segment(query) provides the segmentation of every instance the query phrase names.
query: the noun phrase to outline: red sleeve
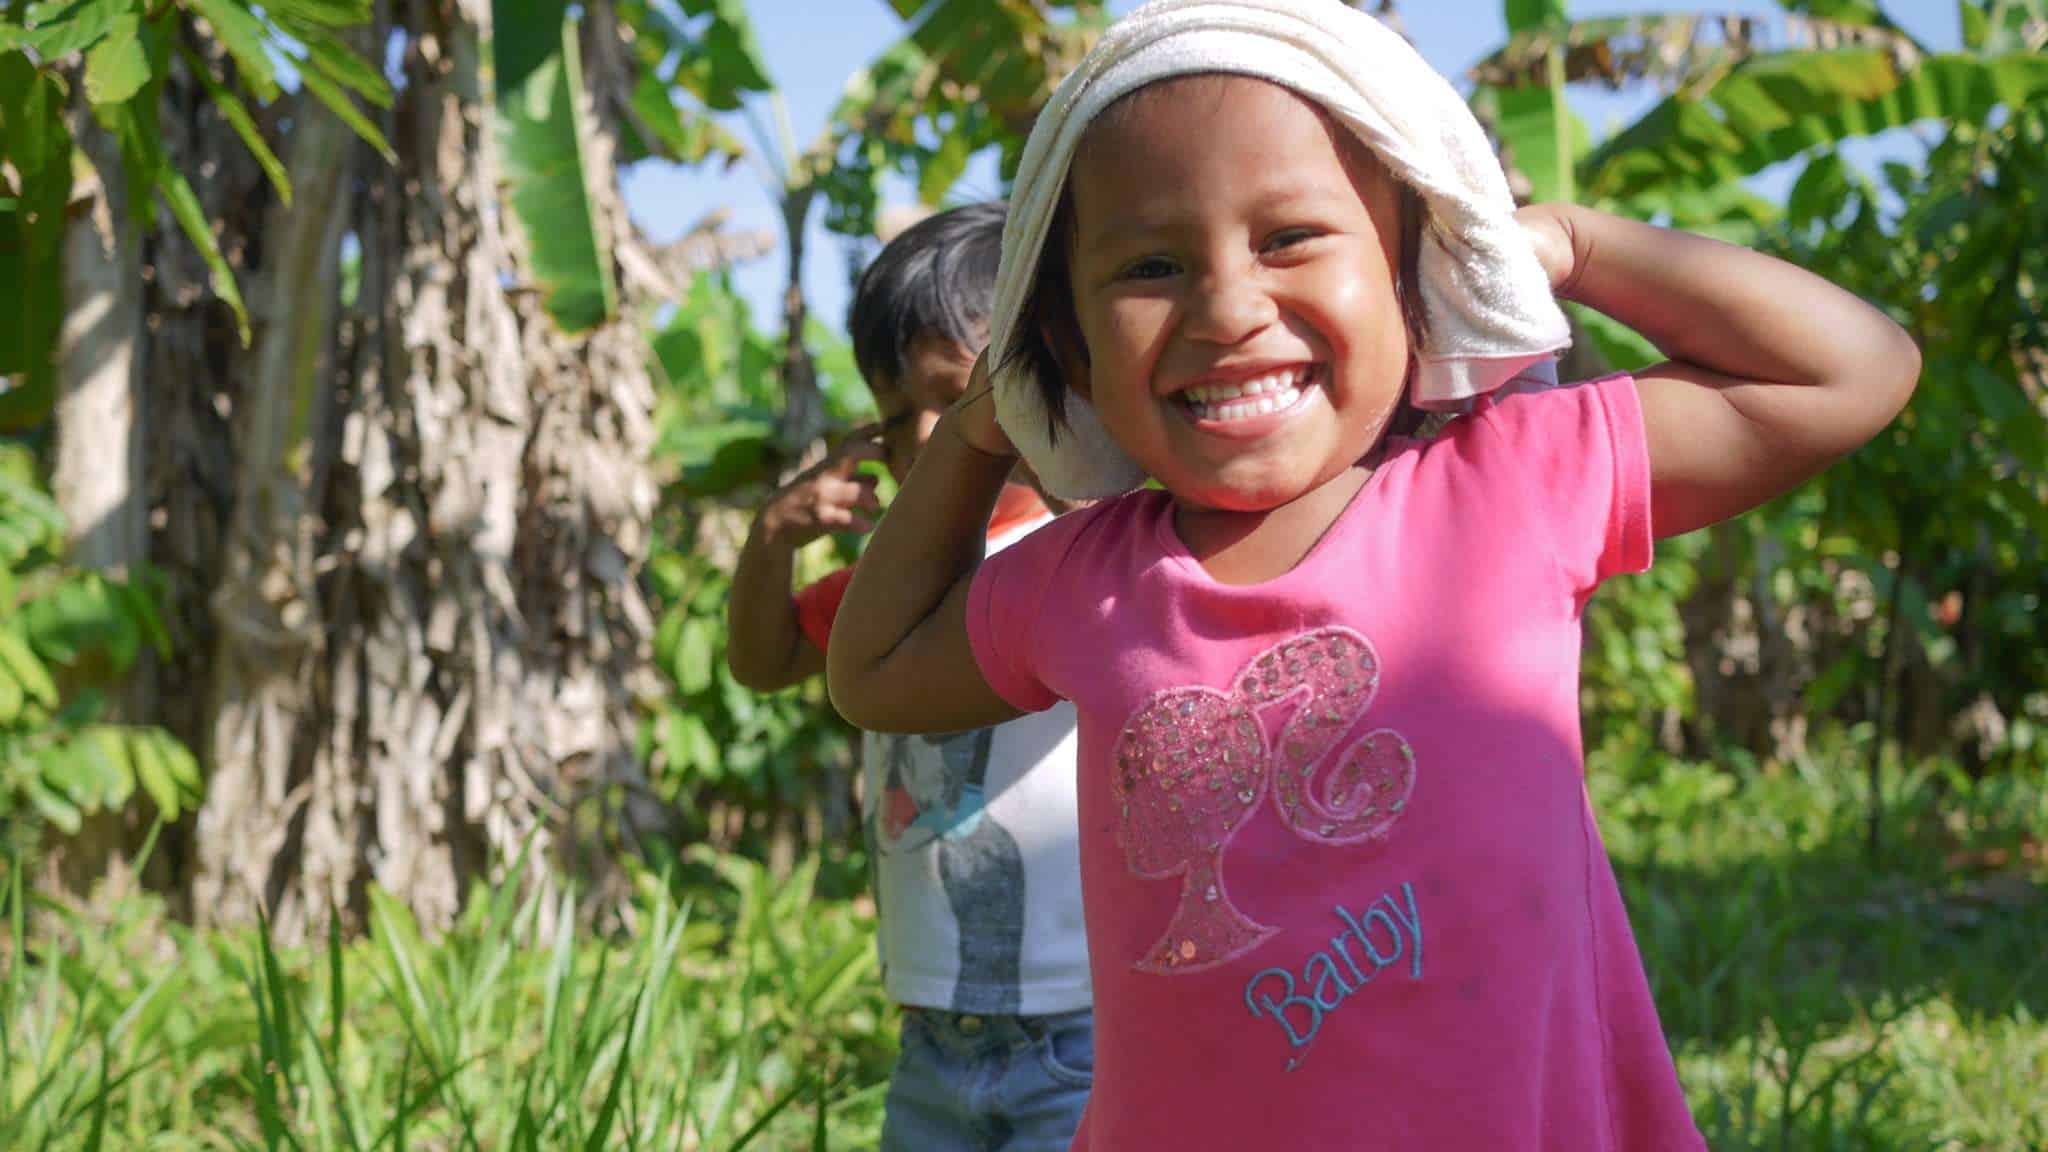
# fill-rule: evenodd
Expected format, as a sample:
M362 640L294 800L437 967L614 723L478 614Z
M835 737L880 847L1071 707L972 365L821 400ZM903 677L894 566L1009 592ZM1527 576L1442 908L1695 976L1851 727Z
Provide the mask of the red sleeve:
M1650 512L1650 476L1646 438L1634 381L1624 374L1581 384L1507 396L1491 403L1478 419L1497 436L1526 508L1547 539L1566 585L1581 597L1612 576L1643 571L1651 563L1653 539Z
M828 575L796 592L793 597L800 627L806 638L821 652L826 650L832 626L853 574L854 567L850 565Z

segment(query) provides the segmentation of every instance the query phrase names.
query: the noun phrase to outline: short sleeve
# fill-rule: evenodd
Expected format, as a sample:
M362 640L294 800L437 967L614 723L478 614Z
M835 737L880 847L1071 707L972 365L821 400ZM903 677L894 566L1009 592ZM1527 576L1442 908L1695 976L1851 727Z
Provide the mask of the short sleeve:
M1064 569L1080 526L1091 517L1093 509L1063 516L984 559L973 577L966 611L968 636L980 671L992 689L1014 707L1034 713L1052 707L1061 697L1044 679L1045 645L1072 631L1045 624L1053 589L1072 588L1083 575Z
M1525 506L1549 540L1564 579L1574 594L1583 596L1612 576L1643 571L1649 567L1653 550L1648 452L1636 386L1628 375L1615 375L1587 383L1505 396L1484 408L1477 419L1500 438L1513 465Z
M854 566L848 565L797 591L793 597L800 629L808 640L821 652L826 650L833 623L854 572Z

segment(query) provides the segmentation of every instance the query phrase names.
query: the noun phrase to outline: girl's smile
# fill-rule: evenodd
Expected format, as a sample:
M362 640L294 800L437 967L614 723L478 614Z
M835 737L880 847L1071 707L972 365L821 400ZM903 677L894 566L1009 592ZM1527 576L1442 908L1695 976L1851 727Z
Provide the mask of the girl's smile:
M1248 369L1217 373L1214 378L1188 387L1175 394L1188 419L1199 432L1232 440L1257 440L1316 408L1327 367L1313 362L1286 366L1258 366Z

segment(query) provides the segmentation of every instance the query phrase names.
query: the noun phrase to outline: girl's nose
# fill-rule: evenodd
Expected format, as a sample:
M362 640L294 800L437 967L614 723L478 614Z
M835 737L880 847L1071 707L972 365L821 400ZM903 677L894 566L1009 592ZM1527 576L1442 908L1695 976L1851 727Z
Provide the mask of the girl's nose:
M1277 305L1255 278L1233 269L1212 272L1196 285L1185 320L1185 334L1192 339L1223 345L1237 345L1272 324L1277 317Z

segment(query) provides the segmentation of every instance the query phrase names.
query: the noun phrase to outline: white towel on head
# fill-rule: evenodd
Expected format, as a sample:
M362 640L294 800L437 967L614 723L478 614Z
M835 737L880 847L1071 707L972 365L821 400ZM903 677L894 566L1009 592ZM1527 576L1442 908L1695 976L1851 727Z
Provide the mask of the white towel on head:
M1188 74L1227 73L1266 79L1314 101L1357 134L1395 175L1421 195L1439 242L1426 241L1417 263L1430 334L1421 352L1413 399L1421 407L1447 410L1523 376L1569 344L1568 328L1528 238L1513 217L1514 201L1488 139L1457 92L1394 31L1338 0L1153 0L1111 27L1056 90L1028 138L1011 196L990 330L992 355L1006 359L1076 147L1088 124L1115 99L1153 82ZM1085 399L1068 393L1065 426L1053 433L1040 391L1025 365L1016 362L994 377L1000 423L1051 493L1071 499L1102 498L1141 485L1144 473L1115 445Z

